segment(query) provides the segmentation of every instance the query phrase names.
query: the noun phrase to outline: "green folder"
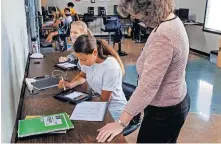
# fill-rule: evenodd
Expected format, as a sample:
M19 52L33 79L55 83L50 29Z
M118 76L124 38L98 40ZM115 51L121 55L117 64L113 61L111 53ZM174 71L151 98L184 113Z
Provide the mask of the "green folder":
M60 114L56 114L45 116L43 116L35 118L23 120L19 120L18 133L18 137L23 137L35 135L48 133L57 131L66 130L74 128L74 126L70 120L67 114L68 113L58 113Z

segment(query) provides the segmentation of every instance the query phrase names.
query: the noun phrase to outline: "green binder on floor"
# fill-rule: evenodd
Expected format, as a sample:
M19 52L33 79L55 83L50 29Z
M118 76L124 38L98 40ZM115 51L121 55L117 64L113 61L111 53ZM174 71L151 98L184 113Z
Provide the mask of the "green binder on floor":
M58 113L60 114L56 114L45 116L34 118L22 120L19 120L18 131L18 138L23 137L35 135L43 134L57 131L66 130L74 128L74 126L70 120L67 114L68 113Z

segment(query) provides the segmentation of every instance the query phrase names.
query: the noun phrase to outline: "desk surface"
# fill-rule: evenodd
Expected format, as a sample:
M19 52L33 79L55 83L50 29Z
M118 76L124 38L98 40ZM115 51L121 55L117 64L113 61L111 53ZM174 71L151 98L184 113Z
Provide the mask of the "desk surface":
M98 133L97 130L106 124L114 121L111 115L108 110L105 116L104 121L100 122L73 121L72 121L74 125L74 129L70 130L65 134L47 134L17 139L16 142L21 143L70 143L68 142L77 143L89 143L87 142L93 143L97 142L96 137ZM53 96L61 91L57 88L53 88L41 91L36 95L30 95L30 94L26 87L21 113L20 119L24 119L26 115L46 115L59 113L63 112L67 112L70 116L75 106L75 105L70 104L59 101L53 98ZM50 74L55 69L54 64L57 63L59 56L65 56L69 53L65 52L58 52L56 53L47 54L45 58L40 60L34 59L30 60L30 64L29 68L28 77L42 76L43 75ZM127 143L123 135L120 135L113 139L112 143ZM78 72L76 71L69 71L66 79L71 80ZM89 89L86 83L81 86L75 89L86 91ZM40 61L40 64L34 64L35 61ZM14 130L13 136L17 135L15 132L18 130Z

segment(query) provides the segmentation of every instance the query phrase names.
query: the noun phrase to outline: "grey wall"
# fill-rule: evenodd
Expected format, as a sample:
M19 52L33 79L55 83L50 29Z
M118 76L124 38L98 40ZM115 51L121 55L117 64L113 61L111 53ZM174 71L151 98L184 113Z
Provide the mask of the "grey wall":
M208 53L213 50L218 50L220 35L210 33L202 31L203 27L201 26L188 25L186 28L189 37L190 43L190 47L194 49ZM189 8L190 10L190 17L195 17L197 22L199 22L204 23L204 19L206 3L206 0L175 0L176 8Z
M94 7L95 9L95 16L97 13L98 6L105 7L106 9L107 14L113 14L113 5L117 5L117 4L119 0L95 0L95 3L91 3L91 0L82 0L78 2L74 2L75 6L75 8L77 12L82 14L87 13L87 8L90 7ZM72 0L42 0L42 3L43 5L47 4L51 5L49 4L57 4L55 5L62 9L66 7L67 3L71 1Z
M197 22L199 22L203 23L204 21L204 16L205 10L206 0L174 0L175 2L176 8L186 8L190 9L190 17L194 17Z
M190 47L194 49L195 49L208 53L212 50L218 50L218 44L220 36L218 35L205 32L202 31L203 26L186 26L187 31L190 41ZM206 0L174 0L175 2L176 8L189 8L190 10L190 17L198 22L204 23L204 17L206 2ZM91 6L95 7L95 14L96 14L98 6L102 6L106 7L107 11L107 14L113 14L113 5L117 5L119 1L120 0L113 0L107 1L109 0L105 0L99 1L101 0L95 0L96 2L95 4L91 4L89 0L82 0L79 2L74 2L75 6L75 10L76 9L78 13L82 13L82 14L87 12L87 7ZM41 0L41 1L43 5L50 4L54 4L58 6L60 8L64 8L69 1L72 1L70 0ZM92 32L96 34L98 32L92 28Z
M2 86L1 95L2 95L1 100L1 136L2 142L10 142L13 129L15 123L15 119L19 100L26 63L27 57L29 52L28 45L28 41L26 23L26 18L24 8L24 0L3 0L1 8L2 15L1 16L1 31L2 29L1 36L2 40L1 51L1 82Z

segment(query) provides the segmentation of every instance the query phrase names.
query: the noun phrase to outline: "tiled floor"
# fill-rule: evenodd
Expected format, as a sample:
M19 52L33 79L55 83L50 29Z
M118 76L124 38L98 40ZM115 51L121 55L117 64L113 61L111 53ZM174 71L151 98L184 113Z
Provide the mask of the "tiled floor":
M188 87L188 91L191 98L191 107L190 112L184 125L182 129L179 137L178 142L185 143L191 143L214 142L221 142L221 69L216 67L214 64L210 63L206 57L202 57L196 53L190 52L189 59L186 71L186 79ZM144 44L137 44L132 41L127 39L128 40L124 40L122 47L124 51L128 52L128 56L121 57L125 65L126 73L125 78L124 76L124 81L135 85L137 84L137 78L135 65L136 61L140 54ZM135 143L139 130L137 130L126 137L128 143Z

